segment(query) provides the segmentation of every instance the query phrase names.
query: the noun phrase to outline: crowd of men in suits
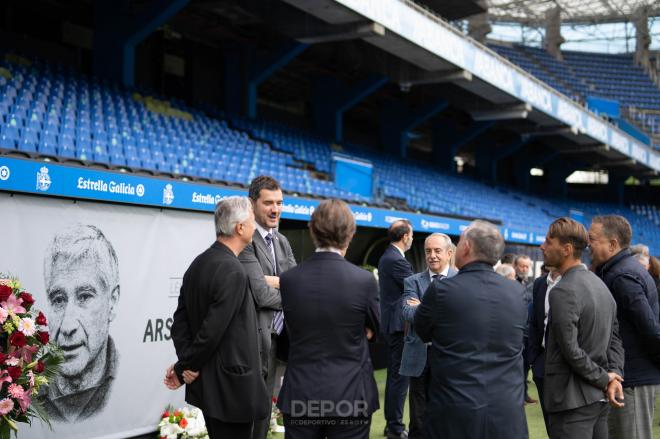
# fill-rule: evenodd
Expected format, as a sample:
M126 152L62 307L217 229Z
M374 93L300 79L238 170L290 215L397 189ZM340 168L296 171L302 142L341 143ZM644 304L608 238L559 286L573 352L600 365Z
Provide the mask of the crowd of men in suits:
M368 438L372 415L380 406L368 345L380 336L387 346L387 376L384 399L385 436L389 438L528 438L524 404L537 402L527 394L527 376L530 366L550 438L651 438L655 392L660 380L660 330L658 297L653 279L630 251L631 227L623 217L613 215L595 217L589 229L569 218L554 220L541 247L546 273L534 281L529 276L532 264L530 257L503 258L505 242L496 225L476 220L463 231L456 246L447 234L429 234L424 240L425 269L417 274L404 255L413 246L413 225L405 219L394 221L388 229L389 243L378 264L378 278L343 258L357 228L350 208L340 200L325 200L314 210L308 227L316 252L298 266L287 238L278 231L284 195L277 181L264 175L252 181L248 197L228 197L217 204L215 214L216 241L193 261L184 276L171 333L178 360L166 372L165 383L171 390L186 384L186 401L202 409L210 438L263 439L267 436L278 366L287 365L277 404L283 414L287 438ZM404 423L403 408L407 395L410 402L409 431ZM587 246L592 260L591 271L581 261Z

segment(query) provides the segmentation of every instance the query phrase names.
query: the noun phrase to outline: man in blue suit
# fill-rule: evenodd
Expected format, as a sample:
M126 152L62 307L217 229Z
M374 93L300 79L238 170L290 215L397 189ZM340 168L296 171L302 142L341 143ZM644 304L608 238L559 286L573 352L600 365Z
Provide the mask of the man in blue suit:
M431 384L429 388L425 424L426 438L477 439L524 439L528 437L527 424L523 405L524 383L522 354L523 336L527 318L527 309L523 300L523 287L518 283L500 276L492 269L504 251L504 240L496 226L484 221L474 221L462 234L456 250L456 265L460 271L455 277L432 283L415 313L414 329L422 341L431 342L430 359Z
M404 282L403 312L404 326L404 347L399 375L410 377L409 400L410 412L409 439L420 439L424 437L423 423L426 407L426 395L430 380L429 365L427 361L427 352L429 345L420 340L412 327L416 310L427 289L433 281L452 277L458 272L449 265L453 252L452 240L446 234L438 233L433 233L426 238L424 246L427 269L422 272L406 278Z
M384 412L386 423L385 433L388 438L395 438L406 439L407 435L403 421L403 409L409 382L408 377L399 375L403 346L402 299L405 279L413 274L412 266L405 258L405 252L411 248L413 240L413 231L411 223L407 220L398 220L393 222L388 230L388 236L390 243L380 260L378 267L380 295L382 330L387 346L387 375L385 391Z

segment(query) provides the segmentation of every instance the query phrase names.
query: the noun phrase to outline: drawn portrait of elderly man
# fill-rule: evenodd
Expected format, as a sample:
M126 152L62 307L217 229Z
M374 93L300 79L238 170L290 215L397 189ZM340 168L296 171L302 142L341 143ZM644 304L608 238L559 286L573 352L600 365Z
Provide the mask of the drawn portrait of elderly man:
M49 328L52 339L61 347L64 359L59 375L49 383L47 391L42 395L45 408L53 420L64 422L81 421L102 411L108 400L118 365L118 353L109 334L109 326L114 317L120 294L118 258L112 245L97 227L89 225L75 225L62 230L55 235L46 253L44 261L44 274L47 299L50 309L49 316Z

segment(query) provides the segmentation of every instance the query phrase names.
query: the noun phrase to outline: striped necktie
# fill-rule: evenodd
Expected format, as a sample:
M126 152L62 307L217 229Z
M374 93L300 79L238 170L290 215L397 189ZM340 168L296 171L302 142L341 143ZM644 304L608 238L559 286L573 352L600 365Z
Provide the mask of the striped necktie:
M272 330L275 334L279 335L282 331L284 326L284 318L283 311L279 310L274 313L272 324ZM273 250L273 235L269 232L264 238L265 242L270 253L273 259L273 271L276 276L277 274L277 265L275 259L275 254Z

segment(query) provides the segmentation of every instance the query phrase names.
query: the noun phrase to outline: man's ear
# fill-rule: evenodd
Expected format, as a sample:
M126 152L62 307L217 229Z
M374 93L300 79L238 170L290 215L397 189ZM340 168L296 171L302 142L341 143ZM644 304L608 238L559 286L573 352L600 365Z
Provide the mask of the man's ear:
M120 294L120 286L116 285L113 289L110 294L110 305L109 322L113 321L116 315L116 308L119 300Z

